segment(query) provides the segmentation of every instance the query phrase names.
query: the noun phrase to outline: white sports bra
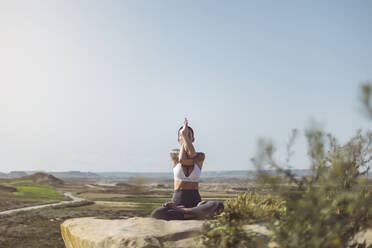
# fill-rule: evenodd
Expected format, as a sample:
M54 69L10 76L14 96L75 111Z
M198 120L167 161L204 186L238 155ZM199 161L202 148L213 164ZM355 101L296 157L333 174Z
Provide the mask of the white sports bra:
M201 171L199 167L200 166L194 165L194 168L190 175L187 178L185 175L183 171L182 166L179 162L174 168L173 166L174 180L192 182L199 182L200 180Z

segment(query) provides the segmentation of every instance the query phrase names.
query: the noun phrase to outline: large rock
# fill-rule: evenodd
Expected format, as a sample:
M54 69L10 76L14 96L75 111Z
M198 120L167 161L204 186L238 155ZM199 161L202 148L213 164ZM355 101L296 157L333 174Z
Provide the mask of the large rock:
M193 247L198 248L204 247L197 238L201 232L204 221L200 220L167 221L158 219L137 217L126 219L111 220L99 219L92 217L80 218L70 219L61 224L61 230L63 239L67 248L117 248L132 247L145 248L160 247L164 248L169 247L180 248ZM257 225L247 225L246 229L262 235L268 235L269 231L265 227Z
M128 247L149 248L160 247L165 248L169 247L178 248L184 248L191 247L199 248L204 247L197 238L201 231L204 221L198 220L170 221L159 220L159 219L137 217L126 219L111 220L99 219L92 217L80 218L70 219L61 224L61 231L63 239L67 248L121 248ZM255 233L261 236L270 236L271 232L263 225L254 224L244 226L245 231ZM351 243L361 243L366 242L368 248L372 243L372 229L357 234ZM267 247L277 247L274 243L270 242Z
M92 217L82 218L70 219L61 224L61 230L63 239L67 248L108 248L137 247L141 248L160 247L202 247L194 237L200 233L203 221L194 220L180 221L167 221L148 218L143 218L137 217L126 219L111 220L97 219Z

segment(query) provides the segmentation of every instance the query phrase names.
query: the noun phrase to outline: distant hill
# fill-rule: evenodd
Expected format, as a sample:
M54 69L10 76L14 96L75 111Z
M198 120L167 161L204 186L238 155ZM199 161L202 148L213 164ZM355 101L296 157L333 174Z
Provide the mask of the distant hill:
M170 170L170 172L96 172L96 174L102 177L109 178L129 178L134 177L157 178L173 178L173 174ZM232 170L228 171L202 171L202 178L243 178L254 179L257 175L257 171L239 170ZM311 171L302 169L295 169L291 171L298 177L310 175ZM270 175L274 173L274 171L267 171Z
M55 185L60 185L64 184L64 181L50 174L42 172L37 172L37 173L30 175L25 176L18 179L20 181L32 181L33 183L46 184L52 185L57 186Z
M47 173L61 179L80 179L99 178L100 176L94 173L90 172L73 171L61 172L54 172L34 171L15 171L8 173L4 173L0 172L0 179L19 178L29 175L33 175L37 173Z
M1 173L0 171L0 178L5 179L19 178L25 176L27 176L27 173L23 171L12 171L8 173Z
M90 172L72 171L68 171L66 172L48 172L51 174L59 178L68 179L77 179L81 178L82 179L86 179L93 178L91 179L97 178L101 177L100 176L94 173Z
M173 176L173 173L171 172L97 172L95 173L101 177L108 178L127 178L138 177L157 178L168 178Z

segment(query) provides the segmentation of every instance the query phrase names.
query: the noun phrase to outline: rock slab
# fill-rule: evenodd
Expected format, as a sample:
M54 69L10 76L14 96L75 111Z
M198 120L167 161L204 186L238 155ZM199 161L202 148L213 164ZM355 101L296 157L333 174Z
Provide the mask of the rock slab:
M61 224L61 232L66 248L116 248L133 247L142 248L165 247L203 247L195 237L199 235L204 221L196 220L174 221L168 221L149 218L133 217L135 218L112 220L99 219L92 217L80 218L70 219Z
M196 248L205 248L197 239L202 229L204 221L200 220L167 221L158 219L137 217L126 219L108 220L91 217L70 219L61 224L61 232L66 248L122 248L126 247L133 248L153 248L157 247L166 248L185 248L189 247ZM366 242L368 248L372 243L372 229L356 234L352 243L361 243ZM249 232L253 232L265 236L270 236L271 232L263 225L256 224L254 225L247 225L243 228ZM274 243L270 242L269 245L275 247Z

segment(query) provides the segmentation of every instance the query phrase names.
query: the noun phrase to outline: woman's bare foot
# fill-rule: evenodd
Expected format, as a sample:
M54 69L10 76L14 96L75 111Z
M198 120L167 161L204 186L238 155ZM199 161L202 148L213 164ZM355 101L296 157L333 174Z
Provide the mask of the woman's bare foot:
M197 206L203 205L204 204L208 202L206 201L202 201L198 203Z

